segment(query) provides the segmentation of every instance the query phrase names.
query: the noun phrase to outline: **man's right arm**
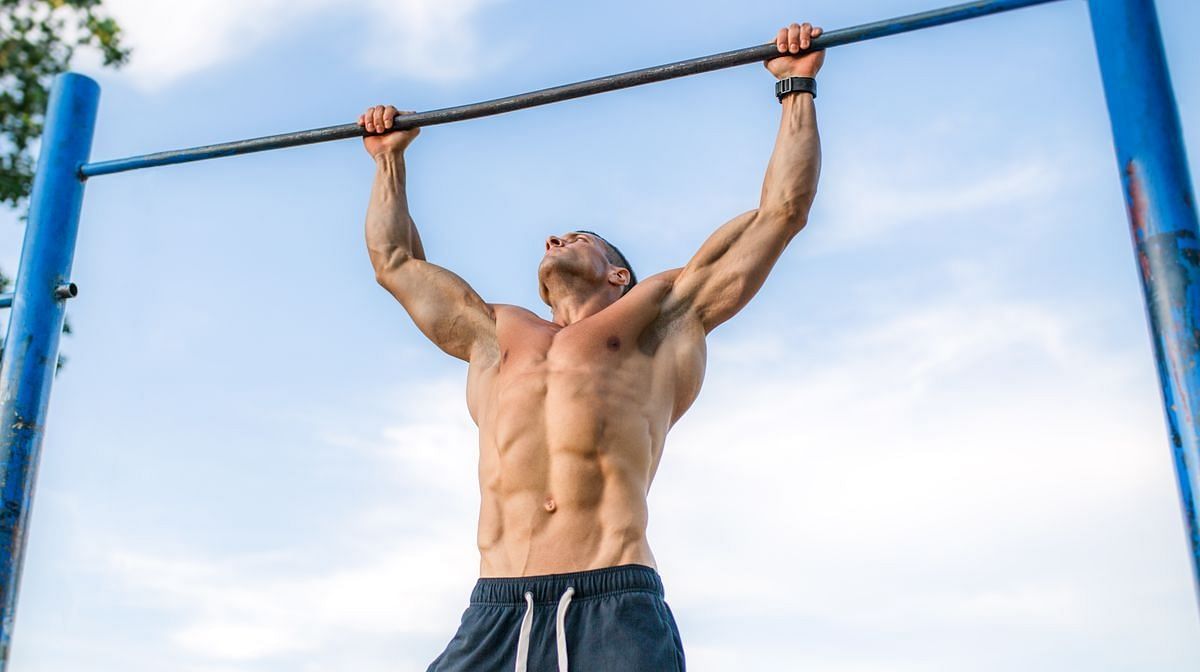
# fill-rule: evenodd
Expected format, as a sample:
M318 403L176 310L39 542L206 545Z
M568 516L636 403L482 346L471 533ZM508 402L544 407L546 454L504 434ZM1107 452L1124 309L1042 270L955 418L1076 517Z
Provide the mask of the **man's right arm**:
M484 361L497 355L495 312L464 280L452 272L426 261L420 238L409 212L406 195L404 150L419 133L417 129L387 133L397 112L392 106L376 106L368 110L358 121L370 132L384 134L364 136L364 145L375 161L377 167L366 218L366 243L377 281L401 303L421 331L445 352L465 361Z

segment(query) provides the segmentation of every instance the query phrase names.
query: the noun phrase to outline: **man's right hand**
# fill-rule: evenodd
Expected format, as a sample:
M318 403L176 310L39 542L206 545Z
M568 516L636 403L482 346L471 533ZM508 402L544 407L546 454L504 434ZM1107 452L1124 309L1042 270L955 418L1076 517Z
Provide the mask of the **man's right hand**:
M397 155L402 154L405 149L420 132L419 128L391 132L395 117L400 114L411 114L411 112L401 112L391 105L378 105L368 108L359 118L357 123L365 128L368 134L363 137L364 147L373 158L377 158L381 155L386 154Z

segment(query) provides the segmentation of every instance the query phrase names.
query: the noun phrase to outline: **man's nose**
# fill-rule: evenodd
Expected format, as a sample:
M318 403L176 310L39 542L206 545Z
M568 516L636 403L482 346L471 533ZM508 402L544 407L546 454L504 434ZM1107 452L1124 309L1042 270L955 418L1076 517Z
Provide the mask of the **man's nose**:
M563 240L556 236L552 235L547 238L546 243L546 249L548 250L554 247L560 247L564 245Z

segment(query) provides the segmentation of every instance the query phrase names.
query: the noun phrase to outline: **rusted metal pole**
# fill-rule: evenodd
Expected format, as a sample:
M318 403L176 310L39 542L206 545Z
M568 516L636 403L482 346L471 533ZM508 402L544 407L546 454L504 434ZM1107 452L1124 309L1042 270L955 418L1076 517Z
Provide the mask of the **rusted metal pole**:
M1185 524L1196 591L1200 599L1200 516L1196 499L1200 484L1200 234L1180 123L1153 0L1089 0L1092 24L1140 278L1142 283Z
M99 96L99 86L87 77L71 73L57 76L50 97L14 294L0 379L0 590L0 672L7 666L24 550L51 385L58 359L58 344L64 321L65 301L77 291L69 279L72 265L84 187L77 170L89 156Z

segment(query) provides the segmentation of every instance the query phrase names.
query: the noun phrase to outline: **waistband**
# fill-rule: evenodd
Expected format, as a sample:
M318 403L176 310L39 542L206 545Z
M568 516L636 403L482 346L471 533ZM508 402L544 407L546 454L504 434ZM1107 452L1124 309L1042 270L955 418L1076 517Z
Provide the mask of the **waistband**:
M632 564L579 572L522 577L480 578L471 594L470 604L511 605L525 607L525 592L531 592L535 603L557 603L568 587L574 588L574 601L623 592L651 592L663 598L664 591L660 576L655 569L642 565Z

